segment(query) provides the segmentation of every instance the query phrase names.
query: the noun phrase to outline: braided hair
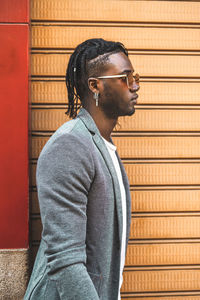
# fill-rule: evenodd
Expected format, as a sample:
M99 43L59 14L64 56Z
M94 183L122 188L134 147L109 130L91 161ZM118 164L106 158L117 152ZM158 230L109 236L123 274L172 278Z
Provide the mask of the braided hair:
M108 60L110 55L114 53L123 52L128 57L128 52L122 43L118 42L106 41L100 38L98 39L89 39L77 46L75 50L71 56L69 61L66 73L66 84L68 92L68 108L66 114L73 118L77 117L77 112L80 107L84 105L84 100L87 96L89 91L88 84L88 78L91 77L99 76L99 74L103 69Z

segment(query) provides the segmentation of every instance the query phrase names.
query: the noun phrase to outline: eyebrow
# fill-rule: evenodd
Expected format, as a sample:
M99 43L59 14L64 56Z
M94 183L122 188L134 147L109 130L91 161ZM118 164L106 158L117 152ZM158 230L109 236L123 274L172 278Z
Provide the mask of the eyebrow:
M129 70L124 70L120 73L134 73L135 72L134 68L133 70L127 69Z

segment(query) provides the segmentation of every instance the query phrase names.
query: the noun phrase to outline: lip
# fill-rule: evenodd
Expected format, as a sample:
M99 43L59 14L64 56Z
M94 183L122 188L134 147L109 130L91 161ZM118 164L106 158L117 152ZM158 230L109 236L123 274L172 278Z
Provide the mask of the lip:
M137 104L137 100L138 96L137 93L135 96L131 98L131 102L135 103L133 104L136 105Z

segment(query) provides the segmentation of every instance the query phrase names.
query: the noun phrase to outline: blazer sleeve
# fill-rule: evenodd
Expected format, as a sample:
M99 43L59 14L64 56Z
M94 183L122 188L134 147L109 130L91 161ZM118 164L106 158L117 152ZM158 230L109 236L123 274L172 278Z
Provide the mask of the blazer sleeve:
M86 268L86 231L87 215L86 211L87 205L87 196L94 177L94 167L93 158L88 145L83 140L68 133L60 136L46 146L42 152L38 161L37 172L37 185L40 208L43 227L43 238L47 246L46 252L48 273L49 280L53 280L56 285L61 300L72 299L88 299L95 300L99 299L97 292L89 275Z

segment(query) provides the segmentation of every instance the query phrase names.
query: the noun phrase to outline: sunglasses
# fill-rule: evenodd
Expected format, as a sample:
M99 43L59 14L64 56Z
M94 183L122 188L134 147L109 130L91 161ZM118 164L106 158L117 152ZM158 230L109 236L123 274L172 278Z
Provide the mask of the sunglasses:
M101 76L96 78L98 79L102 79L119 78L124 78L126 81L128 88L132 88L133 84L135 84L139 85L139 81L140 77L138 73L137 72L134 76L132 73L128 73L128 74L115 75Z

